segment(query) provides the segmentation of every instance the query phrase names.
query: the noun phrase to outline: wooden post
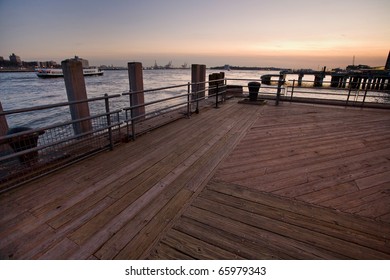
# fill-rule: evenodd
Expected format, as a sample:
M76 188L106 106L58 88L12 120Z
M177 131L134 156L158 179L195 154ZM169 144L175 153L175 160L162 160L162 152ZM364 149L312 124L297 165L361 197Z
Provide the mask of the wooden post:
M9 129L6 117L5 115L0 115L0 137L3 136L7 135L8 129ZM8 144L1 144L0 142L0 152L2 152L9 149L9 148ZM2 105L0 100L0 112L4 112L3 111Z
M279 104L281 93L282 86L283 86L285 82L285 78L286 74L280 74L279 77L278 82L278 86L277 90L276 99L275 105L278 106Z
M303 73L299 73L298 80L298 85L299 87L302 86L302 80L304 76L304 74Z
M74 59L69 59L61 62L62 66L64 77L68 100L70 102L78 101L87 100L87 94L86 90L84 77L83 72L82 62ZM88 102L83 102L71 105L70 106L72 120L77 120L90 117L90 114ZM92 125L91 120L84 120L73 124L73 128L76 135L88 132L92 130Z
M331 87L334 88L338 88L339 86L341 77L340 76L336 74L332 74L331 79Z
M128 72L129 80L130 92L138 92L130 95L130 105L133 106L144 104L144 94L143 89L144 91L143 80L143 70L142 63L138 62L129 62L128 65ZM136 108L132 112L132 118L137 117L139 117L136 121L142 119L144 119L144 117L140 117L139 116L143 116L145 113L145 108L144 106Z
M208 95L211 96L217 94L217 87L218 85L220 89L223 86L224 82L222 79L224 79L225 75L224 71L219 73L215 73L209 74L209 88Z
M192 64L191 83L195 85L192 85L192 93L199 92L198 96L193 96L194 99L199 98L201 98L205 96L205 91L206 71L206 65L196 64ZM199 83L198 85L194 83Z
M0 136L5 136L7 133L9 128L8 125L7 120L5 116L6 115L0 115ZM4 112L3 111L2 105L0 100L0 112Z
M314 87L322 87L323 83L324 75L323 77L322 73L320 74L315 74L314 81Z

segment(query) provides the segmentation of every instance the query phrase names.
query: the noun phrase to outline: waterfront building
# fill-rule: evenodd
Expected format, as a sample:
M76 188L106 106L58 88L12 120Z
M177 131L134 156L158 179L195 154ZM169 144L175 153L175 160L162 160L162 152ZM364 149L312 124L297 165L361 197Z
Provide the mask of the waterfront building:
M22 65L22 61L20 57L21 56L18 56L13 53L11 53L13 54L9 56L10 60L11 63L16 65L20 66Z
M77 56L75 56L74 59L78 61L81 61L83 69L84 68L88 68L89 66L89 61L81 58Z
M385 66L385 70L390 70L390 50L388 56Z

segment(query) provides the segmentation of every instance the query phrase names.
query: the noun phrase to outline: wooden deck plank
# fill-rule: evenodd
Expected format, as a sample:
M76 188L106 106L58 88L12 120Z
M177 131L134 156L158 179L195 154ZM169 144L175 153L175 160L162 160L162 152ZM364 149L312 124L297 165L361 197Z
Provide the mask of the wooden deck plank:
M206 153L198 160L192 164L188 164L186 171L173 182L173 186L179 186L184 187L192 192L196 192L197 188L203 184L203 183L208 177L209 172L211 172L221 160L225 154L227 154L230 148L234 146L235 141L241 136L238 132L244 123L248 123L248 119L244 118L235 126L232 126L232 129L226 134L216 143L210 146ZM125 250L130 252L127 252L132 254L137 251L129 249L133 246L138 246L138 242L133 241L125 247L123 251L120 251L119 258L123 258ZM249 117L252 115L250 111L245 114Z
M212 183L207 185L230 194L222 196L216 192L205 189L192 205L175 224L174 228L193 235L202 243L206 242L226 248L225 244L221 240L225 239L226 231L229 235L236 234L240 236L239 240L249 239L252 245L266 238L267 243L262 244L260 252L275 252L274 258L308 258L347 259L351 258L366 259L387 259L390 255L390 248L386 238L361 232L362 228L347 231L349 235L345 235L345 225L339 225L337 221L323 221L313 214L313 208L308 205L265 194L258 193L247 189L251 194L251 198L256 197L256 203L241 198L243 189L239 186L235 186L234 193L231 192L233 186L222 183ZM204 223L209 230L191 230L191 228L203 227ZM267 206L259 204L260 200L259 194L265 199ZM210 238L216 230L220 237L214 239ZM294 206L291 212L282 210ZM346 216L344 222L349 221L350 215ZM328 217L333 217L335 213L329 213ZM297 213L296 208L304 207ZM322 209L322 211L332 211L328 209ZM229 187L227 192L224 187Z
M258 203L260 202L267 205L271 206L278 202L280 209L298 214L312 213L311 216L316 214L316 218L331 224L336 224L343 227L359 231L374 236L379 236L385 239L390 239L390 225L378 222L355 215L338 215L339 211L334 209L329 209L316 205L308 203L303 203L297 200L289 198L290 203L285 204L283 198L281 201L279 196L278 196L238 185L225 182L220 182L213 181L208 187L211 189L230 195L236 195L241 198Z
M280 238L278 242L283 242L287 248L292 248L293 244L300 243L300 247L304 248L303 244L310 245L310 248L321 250L322 249L327 251L334 252L336 257L345 256L345 258L368 259L386 259L390 255L374 249L368 248L358 244L353 244L355 241L341 239L330 236L322 230L317 231L317 226L314 224L307 224L304 226L299 226L274 219L266 217L263 215L252 212L248 212L244 210L225 205L217 204L206 199L198 199L196 206L197 206L235 221L245 221L244 223L269 232L272 234L276 235ZM383 241L381 245L386 245Z
M243 239L246 239L252 243L260 242L268 244L263 246L268 249L263 250L268 251L279 252L272 258L280 258L280 256L287 255L289 259L300 259L317 258L330 258L330 255L323 250L305 244L279 235L246 223L247 218L241 222L232 220L228 217L196 207L190 207L185 211L184 216L221 230L225 230L238 236Z
M379 251L385 250L386 246L384 238L373 236L358 229L349 228L349 235L345 236L342 230L342 226L337 223L327 221L322 219L321 215L327 215L323 210L318 212L318 208L309 207L303 203L298 203L300 209L299 213L282 210L285 206L285 204L290 204L294 202L291 199L272 196L273 201L272 205L267 203L263 204L259 199L255 202L249 201L239 197L239 193L232 195L226 195L220 192L216 192L208 190L203 193L202 197L237 208L242 209L251 213L256 213L275 220L279 220L285 223L293 224L297 226L304 227L309 230L314 230L314 227L317 231L329 236L333 236L337 238L347 240L354 243L360 244L367 247L371 246ZM313 210L319 213L319 215L313 214ZM386 250L390 253L390 247ZM327 210L332 212L328 214L332 215L333 211Z
M188 235L176 230L170 230L161 242L162 243L172 247L179 251L184 252L192 256L197 259L233 259L242 259L241 257L228 251L221 249L221 248Z
M165 260L170 259L189 260L194 260L194 258L185 253L184 253L173 248L163 243L160 243L157 248L155 248L148 258L148 259L153 260Z
M226 231L226 228L221 229L214 226L214 224L209 225L205 223L183 216L181 216L179 222L176 223L173 228L203 241L214 245L247 259L281 259L279 258L291 259L292 257L278 250L273 249L266 246L267 242L266 240L258 239L256 241L247 239L244 235L244 238L238 228L239 235L234 234L234 231Z

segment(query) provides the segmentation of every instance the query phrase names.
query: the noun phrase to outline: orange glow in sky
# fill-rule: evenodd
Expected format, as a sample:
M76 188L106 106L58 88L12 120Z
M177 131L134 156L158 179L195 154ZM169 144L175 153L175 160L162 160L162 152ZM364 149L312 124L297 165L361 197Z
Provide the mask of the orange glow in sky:
M201 63L211 66L227 64L245 66L272 66L298 68L316 68L320 65L330 67L344 67L352 63L352 57L356 56L356 64L367 64L373 66L384 65L390 48L390 0L353 0L335 1L297 0L293 1L229 0L190 1L180 0L163 1L151 0L106 1L98 0L63 0L0 0L0 55L7 59L11 53L17 53L24 61L45 60L54 60L58 62L75 55L88 59L94 65L109 64L124 66L129 61L140 61L146 66L153 65L156 59L162 65L172 60L174 65Z

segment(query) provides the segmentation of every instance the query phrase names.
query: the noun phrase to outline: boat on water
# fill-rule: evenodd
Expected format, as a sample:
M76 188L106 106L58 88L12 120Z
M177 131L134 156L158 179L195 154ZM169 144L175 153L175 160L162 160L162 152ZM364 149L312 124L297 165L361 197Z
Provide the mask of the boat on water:
M43 68L41 68L36 71L37 76L41 78L57 78L65 76L63 74L63 73L62 69L55 69L51 68L49 69ZM98 68L94 67L95 68L84 68L83 71L84 76L99 76L104 74L104 71L103 71Z

